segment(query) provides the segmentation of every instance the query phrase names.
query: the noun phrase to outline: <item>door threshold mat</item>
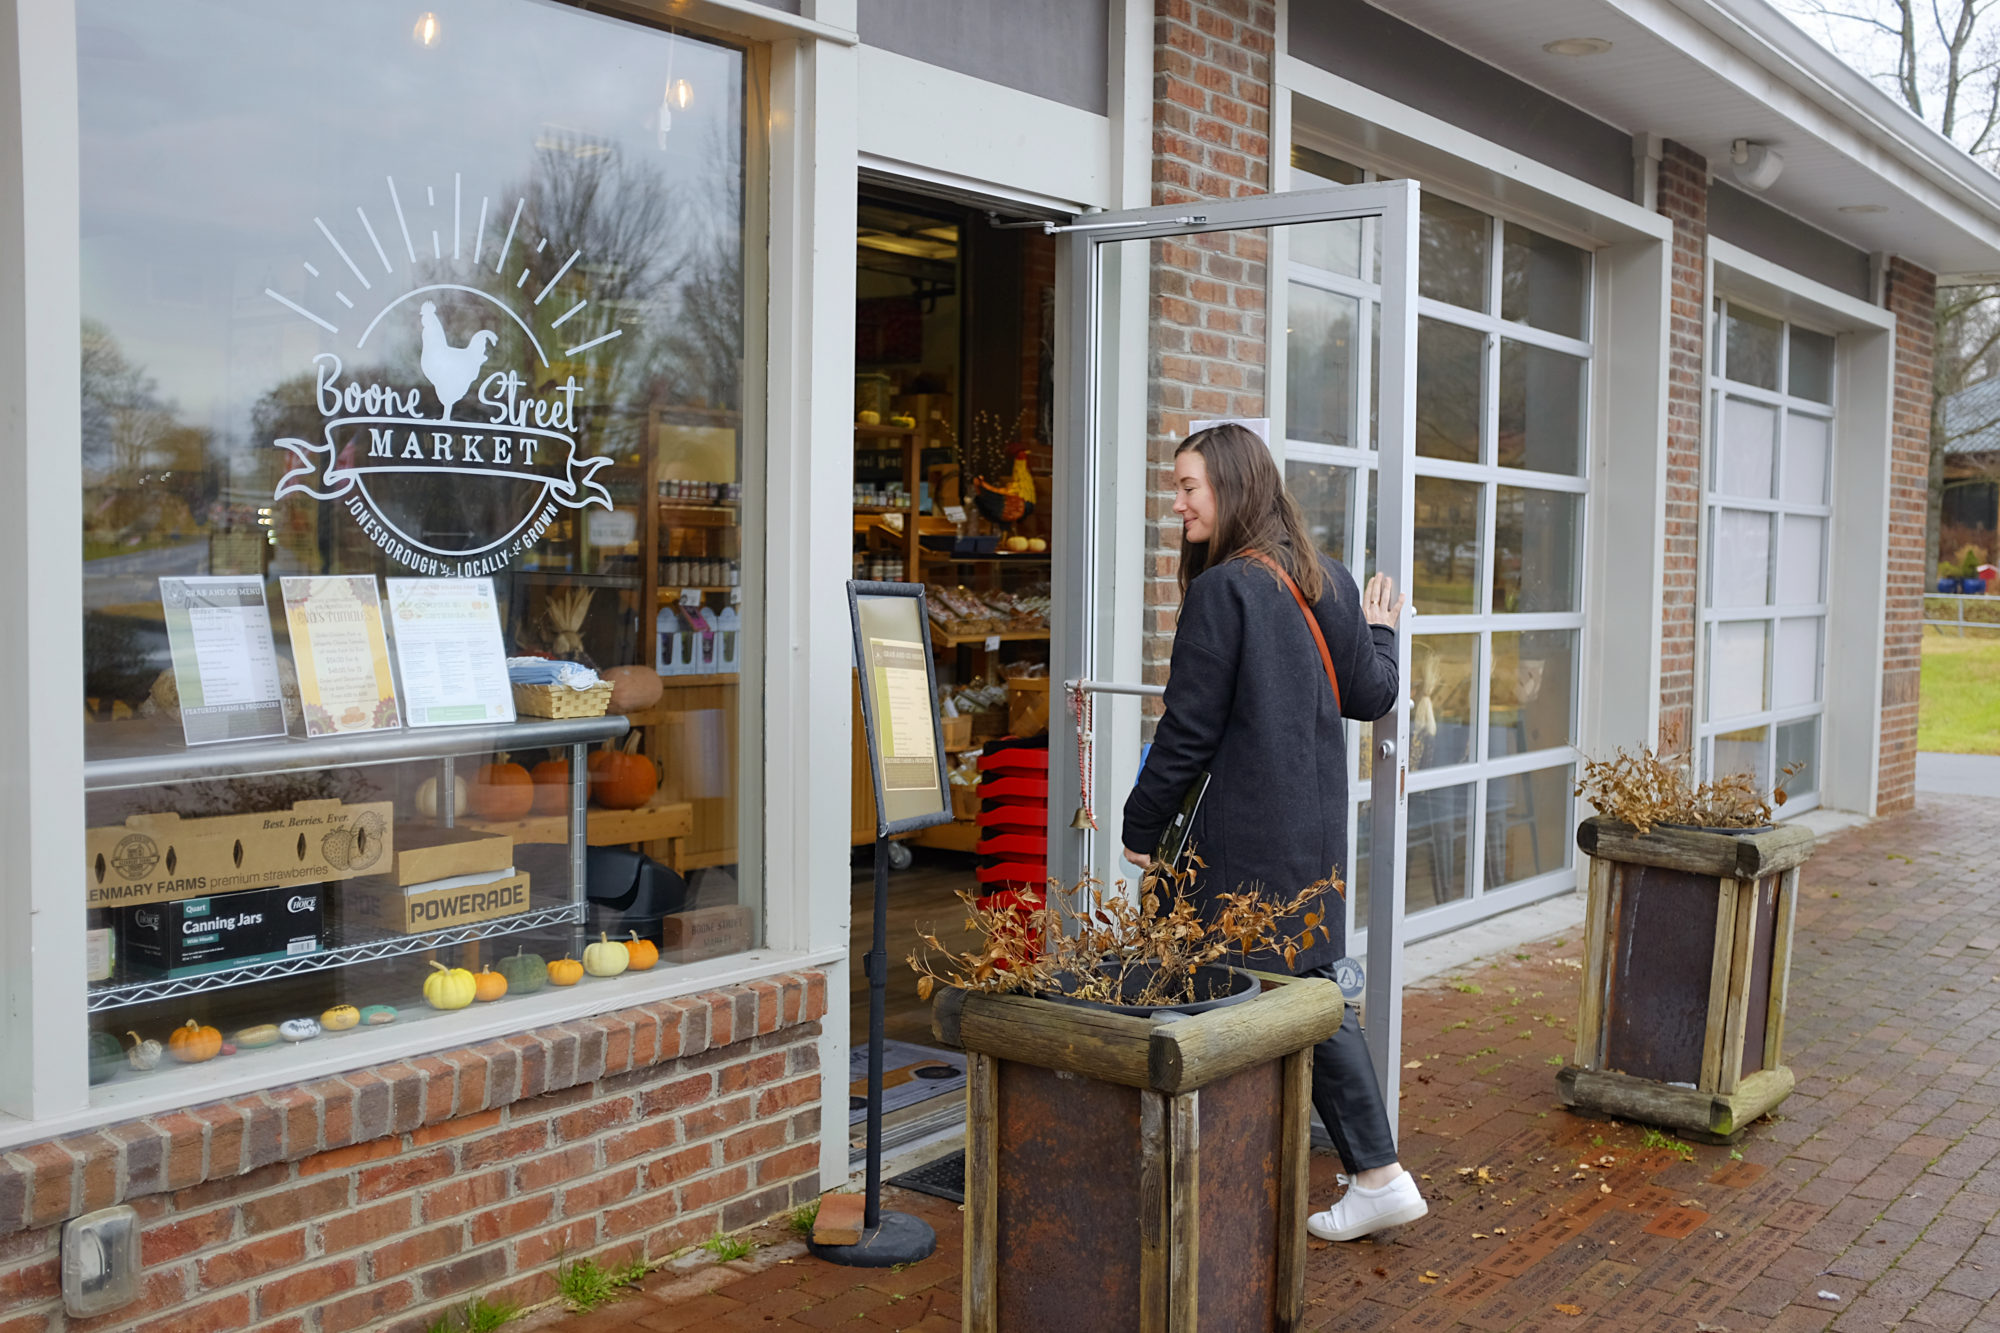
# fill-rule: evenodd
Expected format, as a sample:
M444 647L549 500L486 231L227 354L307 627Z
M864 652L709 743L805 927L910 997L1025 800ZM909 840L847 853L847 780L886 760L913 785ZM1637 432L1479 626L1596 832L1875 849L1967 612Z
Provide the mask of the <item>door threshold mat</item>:
M885 1115L940 1097L962 1098L965 1086L965 1057L961 1054L894 1040L884 1041L884 1076L883 1109ZM863 1041L850 1049L849 1124L854 1125L865 1121L868 1068L868 1045Z
M933 1160L889 1179L888 1183L907 1189L961 1204L965 1202L965 1153L962 1149Z

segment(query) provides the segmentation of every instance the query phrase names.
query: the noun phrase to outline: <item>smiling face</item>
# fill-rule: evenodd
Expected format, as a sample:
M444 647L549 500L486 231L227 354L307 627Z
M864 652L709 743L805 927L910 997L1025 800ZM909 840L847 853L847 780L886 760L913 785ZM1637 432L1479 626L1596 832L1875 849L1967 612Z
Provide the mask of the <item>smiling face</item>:
M1193 449L1186 449L1176 455L1174 467L1175 498L1172 510L1181 520L1186 540L1198 543L1210 542L1215 530L1216 497L1209 481L1206 463L1201 453Z

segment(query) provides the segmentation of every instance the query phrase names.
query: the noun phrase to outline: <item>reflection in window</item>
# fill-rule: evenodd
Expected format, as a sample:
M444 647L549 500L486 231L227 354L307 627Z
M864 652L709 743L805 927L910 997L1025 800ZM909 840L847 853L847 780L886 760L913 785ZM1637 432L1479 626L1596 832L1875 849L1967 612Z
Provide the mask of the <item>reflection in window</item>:
M1581 475L1583 459L1585 361L1578 357L1502 338L1500 355L1497 460L1499 465L1573 476Z
M1586 336L1590 255L1585 251L1510 222L1503 224L1502 319L1526 323L1544 331L1580 339Z
M1717 779L1742 774L1750 776L1755 787L1761 792L1770 790L1768 727L1757 726L1716 735L1712 744L1711 772Z
M1496 488L1492 610L1497 614L1574 611L1578 609L1576 567L1580 497L1571 493L1501 486Z
M1414 482L1413 564L1410 595L1425 614L1469 614L1479 611L1479 574L1480 484L1437 477L1418 476Z
M1473 725L1477 680L1478 636L1464 635L1418 635L1411 643L1411 767L1418 770L1471 762L1476 756L1476 736Z
M1573 789L1573 767L1567 766L1487 780L1485 847L1485 886L1490 890L1566 867L1570 862L1570 800Z
M1357 335L1361 304L1359 298L1335 294L1294 282L1290 287L1288 316L1286 433L1289 439L1340 446L1355 446L1358 363Z
M1497 758L1572 744L1575 730L1576 630L1549 630L1514 633L1494 632L1492 637L1489 695L1489 758Z
M1352 468L1288 458L1286 465L1286 485L1300 509L1309 534L1320 550L1351 567L1355 492L1355 472Z
M1408 809L1405 911L1413 913L1467 897L1467 847L1471 837L1471 820L1474 783L1409 794Z
M1485 361L1483 334L1433 319L1419 319L1416 383L1416 452L1422 456L1465 462L1478 461Z
M1799 766L1789 777L1781 777L1789 804L1820 794L1819 759L1819 741L1820 719L1816 716L1777 726L1775 735L1776 765L1779 774L1792 765Z
M1419 266L1419 295L1479 312L1487 312L1492 220L1487 214L1426 191L1420 204Z
M1379 281L1379 228L1373 223L1357 219L1291 226L1288 230L1292 261L1346 276L1361 277L1361 259L1364 242L1370 245L1370 271L1365 276L1370 281ZM1292 189L1301 190L1362 183L1366 174L1358 166L1297 145L1292 149Z
M1833 373L1835 340L1830 336L1794 326L1789 331L1788 387L1790 395L1830 405L1833 400Z
M1783 323L1732 303L1726 306L1724 337L1726 376L1732 380L1765 389L1778 390L1779 365L1782 346Z

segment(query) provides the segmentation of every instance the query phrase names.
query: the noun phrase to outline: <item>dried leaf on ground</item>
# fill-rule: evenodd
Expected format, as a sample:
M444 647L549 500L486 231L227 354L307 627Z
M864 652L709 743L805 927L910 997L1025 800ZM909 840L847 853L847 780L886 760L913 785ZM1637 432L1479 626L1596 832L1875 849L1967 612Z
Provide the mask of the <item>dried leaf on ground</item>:
M1573 1304L1559 1303L1553 1307L1556 1312L1568 1316L1579 1316L1584 1312L1580 1307Z

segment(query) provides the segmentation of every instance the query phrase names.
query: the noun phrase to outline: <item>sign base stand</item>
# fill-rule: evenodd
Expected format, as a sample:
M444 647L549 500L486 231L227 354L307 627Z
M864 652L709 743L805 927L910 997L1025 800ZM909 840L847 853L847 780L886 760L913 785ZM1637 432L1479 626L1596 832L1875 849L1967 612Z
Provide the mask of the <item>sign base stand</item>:
M808 1241L808 1249L816 1258L844 1266L884 1268L919 1261L932 1255L936 1249L935 1232L926 1222L909 1214L891 1211L882 1213L876 1226L864 1229L861 1240L853 1245L824 1245Z

